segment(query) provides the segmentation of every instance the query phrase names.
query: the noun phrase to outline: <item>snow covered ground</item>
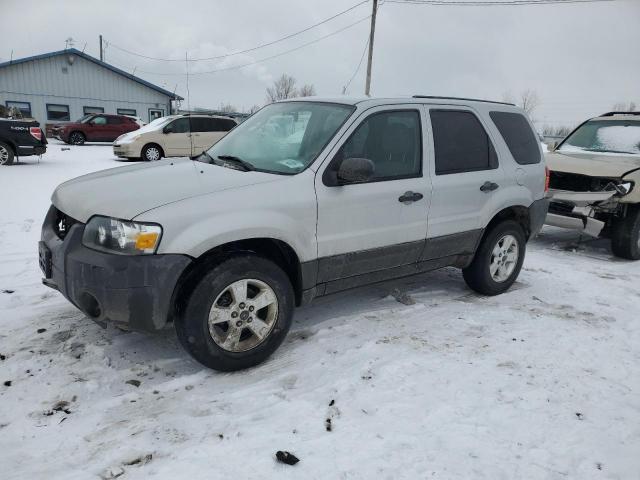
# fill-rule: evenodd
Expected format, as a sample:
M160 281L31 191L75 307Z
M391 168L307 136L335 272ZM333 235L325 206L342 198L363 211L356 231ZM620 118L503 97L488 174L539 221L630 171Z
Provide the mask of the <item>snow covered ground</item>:
M23 164L0 168L0 461L3 479L177 478L202 479L233 478L528 479L640 479L640 264L612 258L605 241L580 241L576 234L548 228L530 246L519 281L504 295L487 299L470 292L454 268L329 296L297 311L290 337L267 363L245 372L225 374L203 369L182 351L171 328L153 336L100 328L40 281L36 242L53 187L66 179L95 170L120 166L107 144L68 148L52 141L40 164L29 157ZM275 462L276 450L289 450L302 460L293 467Z

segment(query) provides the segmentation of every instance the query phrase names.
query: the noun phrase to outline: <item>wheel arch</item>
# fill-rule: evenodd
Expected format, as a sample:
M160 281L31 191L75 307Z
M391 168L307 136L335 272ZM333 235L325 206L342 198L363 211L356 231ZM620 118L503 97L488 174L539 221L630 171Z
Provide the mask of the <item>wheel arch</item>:
M295 303L298 307L302 302L302 265L296 251L287 243L278 239L266 237L231 241L212 248L193 260L187 269L183 272L174 289L172 304L173 308L171 319L175 318L182 310L186 304L189 293L193 287L208 270L224 259L235 254L250 253L255 254L272 261L282 268L291 282L295 295Z
M494 215L485 228L483 238L492 230L494 226L505 220L515 220L522 228L526 239L528 240L531 234L531 229L530 212L528 207L521 205L514 205L502 209Z
M161 158L166 158L165 152L163 148L159 143L151 141L152 142L148 142L143 145L140 151L141 157L147 147L153 146L157 147L160 151L161 155Z

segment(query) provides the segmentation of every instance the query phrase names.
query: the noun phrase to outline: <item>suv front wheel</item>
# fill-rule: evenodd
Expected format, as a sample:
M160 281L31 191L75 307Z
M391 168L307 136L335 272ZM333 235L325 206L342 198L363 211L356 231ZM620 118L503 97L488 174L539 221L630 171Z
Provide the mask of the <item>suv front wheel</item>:
M235 371L259 364L274 352L283 341L291 325L294 307L293 289L286 273L277 265L271 261L253 254L237 254L218 263L201 277L194 287L186 305L175 324L177 335L182 345L197 361L210 368L223 371Z
M504 292L514 283L519 274L524 260L526 245L526 240L522 228L516 221L506 220L494 226L491 230L487 232L478 249L471 264L463 270L463 277L469 287L479 293L486 295L496 295Z

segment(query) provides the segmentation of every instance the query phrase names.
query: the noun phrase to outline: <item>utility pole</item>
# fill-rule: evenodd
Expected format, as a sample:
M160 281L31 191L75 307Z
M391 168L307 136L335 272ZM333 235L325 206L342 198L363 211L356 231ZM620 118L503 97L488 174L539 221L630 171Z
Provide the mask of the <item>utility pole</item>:
M100 58L100 61L103 61L103 38L101 34L99 36Z
M371 73L372 65L373 50L375 29L376 17L378 4L378 0L373 0L369 43L368 58L367 70L365 90L365 95L370 96Z

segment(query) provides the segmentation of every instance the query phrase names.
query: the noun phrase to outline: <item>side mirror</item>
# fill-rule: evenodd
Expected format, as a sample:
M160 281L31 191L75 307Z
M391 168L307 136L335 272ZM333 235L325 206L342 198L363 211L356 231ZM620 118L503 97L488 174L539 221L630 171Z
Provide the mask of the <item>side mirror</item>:
M550 145L550 150L553 151L555 151L557 149L559 142L555 141Z
M346 158L341 163L337 173L337 179L339 184L363 183L371 179L374 175L375 167L371 160L364 158Z
M173 131L173 129L171 125L167 125L169 126L164 127L163 132L165 134L172 133Z

